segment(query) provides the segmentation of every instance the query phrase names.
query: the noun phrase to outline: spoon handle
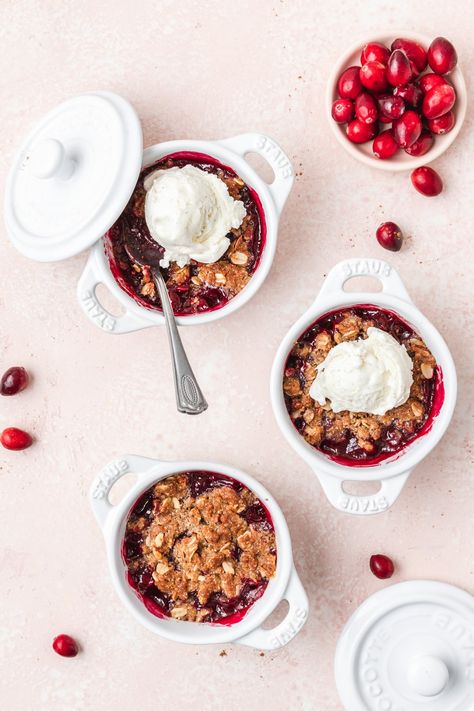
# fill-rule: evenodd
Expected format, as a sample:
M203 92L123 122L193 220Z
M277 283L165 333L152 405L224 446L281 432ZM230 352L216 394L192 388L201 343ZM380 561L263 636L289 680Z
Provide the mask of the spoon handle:
M188 360L179 334L165 281L160 271L157 269L152 271L155 284L159 292L163 311L165 318L172 357L177 405L178 411L188 414L199 414L207 410L208 404L202 393Z

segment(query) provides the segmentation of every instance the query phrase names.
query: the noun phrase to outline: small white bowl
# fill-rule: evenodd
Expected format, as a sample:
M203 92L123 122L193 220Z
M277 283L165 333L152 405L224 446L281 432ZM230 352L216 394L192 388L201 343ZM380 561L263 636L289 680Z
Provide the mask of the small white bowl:
M233 642L260 649L273 650L285 645L295 637L304 625L308 614L308 599L294 567L290 535L283 513L275 500L267 490L251 476L239 470L220 464L198 461L164 462L135 455L125 455L110 463L99 472L90 488L90 503L104 537L112 581L119 597L125 606L138 621L151 631L173 641L191 644L224 644ZM276 575L270 580L262 597L256 601L240 621L231 625L200 623L175 620L171 618L159 618L149 612L127 581L127 571L121 552L126 522L131 508L137 499L151 486L158 481L176 473L194 470L201 470L220 473L239 481L250 490L262 501L272 517L276 537L277 559ZM121 501L115 506L110 504L108 496L114 484L123 476L130 472L138 476L136 482ZM283 620L271 629L263 629L262 624L282 600L288 600L289 608Z
M372 140L362 144L351 143L346 135L346 124L337 124L331 116L332 104L338 98L337 87L338 78L345 69L351 66L360 65L360 56L363 46L369 42L380 42L389 47L395 38L404 38L421 43L427 51L433 39L421 34L409 31L392 31L388 33L374 33L352 45L339 59L336 63L327 85L326 100L326 112L329 123L334 134L339 142L349 154L358 160L377 169L395 172L410 170L429 163L436 159L447 150L459 133L465 118L467 103L467 90L462 72L458 64L452 73L448 75L448 79L453 85L456 91L457 98L454 110L456 117L455 127L447 134L436 136L433 147L425 155L417 157L411 156L401 149L390 159L378 159L372 152ZM431 72L429 65L426 72Z
M181 152L192 152L209 155L224 165L230 166L255 192L259 198L266 226L266 237L259 264L244 289L220 308L201 313L176 317L179 326L204 324L225 317L240 308L255 295L269 273L274 257L277 243L279 218L294 182L294 174L290 160L279 146L266 135L249 133L218 141L176 140L154 145L144 149L142 167L150 166L166 156ZM142 306L121 288L111 271L104 247L104 240L100 239L91 251L90 256L78 283L77 292L78 301L86 316L99 328L113 334L127 333L156 325L164 325L163 312ZM258 153L269 163L274 173L274 181L270 184L265 183L245 158L248 153ZM96 292L97 286L103 283L126 310L122 316L113 316L100 301Z
M398 273L387 262L376 259L354 259L343 260L329 272L313 304L290 329L282 341L274 360L271 378L271 398L274 413L281 430L289 443L313 470L332 505L340 511L358 515L369 515L385 511L395 502L414 467L425 458L438 443L451 421L457 394L457 381L454 363L447 345L437 330L419 310L410 298ZM440 370L444 394L428 430L411 441L400 451L377 463L362 465L350 465L337 462L308 443L295 427L286 408L282 384L286 360L295 343L308 327L326 313L343 308L348 308L360 304L371 304L393 312L410 325L423 339L435 358ZM360 276L371 276L380 281L383 287L381 292L346 292L343 287L349 279ZM346 481L369 481L380 482L381 486L377 493L366 496L357 496L346 492L343 486Z

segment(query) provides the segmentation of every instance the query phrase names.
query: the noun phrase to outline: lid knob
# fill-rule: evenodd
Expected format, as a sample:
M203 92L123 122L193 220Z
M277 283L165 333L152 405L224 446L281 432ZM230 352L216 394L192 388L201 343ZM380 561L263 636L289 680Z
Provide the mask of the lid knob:
M425 697L432 697L441 693L445 688L449 680L449 671L447 666L442 659L432 656L423 656L413 659L407 675L408 682L412 690Z
M66 180L70 178L75 168L75 161L68 157L63 144L58 140L51 138L40 140L32 150L28 157L28 169L34 176L42 180L46 179L55 178Z

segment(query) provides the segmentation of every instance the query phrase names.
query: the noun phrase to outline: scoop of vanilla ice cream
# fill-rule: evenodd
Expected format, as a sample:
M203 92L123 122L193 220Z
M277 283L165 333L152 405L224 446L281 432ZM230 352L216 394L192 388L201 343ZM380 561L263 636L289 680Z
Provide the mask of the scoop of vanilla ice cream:
M406 402L409 396L413 379L412 372L413 366L412 361L405 347L399 343L388 332L370 326L367 330L368 338L339 343L331 349L323 362L319 364L317 376L310 389L310 397L323 406L328 399L331 404L331 409L335 412L345 411L370 413L376 415L383 415L389 410Z
M145 218L151 236L166 250L160 264L166 268L172 260L182 267L192 259L205 263L215 263L226 251L231 241L226 236L231 229L240 227L246 212L243 202L232 198L224 182L216 176L187 163L184 167L174 167L153 173L151 186L148 179L146 186L147 190L145 201Z

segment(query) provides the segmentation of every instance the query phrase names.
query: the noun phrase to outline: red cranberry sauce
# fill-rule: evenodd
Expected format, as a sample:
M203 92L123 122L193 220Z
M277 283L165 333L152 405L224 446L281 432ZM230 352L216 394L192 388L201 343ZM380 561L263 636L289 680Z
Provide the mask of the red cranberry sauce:
M211 614L207 621L215 624L230 625L237 623L244 617L250 608L264 593L269 580L254 581L249 579L245 581L238 596L228 599L224 594L213 593L205 605L206 609L211 609ZM127 580L150 613L158 617L170 617L171 603L169 596L158 589L152 577L152 570L144 566L139 568L132 574L128 569ZM187 475L191 494L195 498L212 489L225 486L233 487L237 491L241 491L245 488L243 484L225 475L203 471L189 471ZM274 530L273 522L270 513L260 500L241 513L247 522L264 530ZM151 520L154 513L154 495L153 486L142 494L132 507L129 514L129 519L144 517ZM124 537L122 548L122 557L126 565L141 557L142 537L133 532ZM232 552L232 557L237 560L242 552L237 545ZM193 596L192 603L197 609L201 609L198 599Z
M125 250L123 233L125 229L139 247L142 253L148 253L154 257L162 258L164 250L151 236L143 214L137 215L133 205L143 192L143 181L148 174L158 169L167 169L173 167L183 167L190 164L206 172L220 176L224 181L239 177L233 169L220 163L216 158L196 152L178 152L165 157L142 171L131 199L121 216L105 236L105 249L112 274L122 289L143 307L155 310L162 310L159 297L153 299L141 294L141 273L133 270L133 263ZM183 283L177 284L170 282L168 288L174 313L183 316L216 310L226 305L233 296L226 289L206 284L195 285L191 280L197 275L199 264L191 260L189 278ZM256 192L244 183L239 191L239 199L243 202L250 220L245 236L246 241L251 257L244 270L251 276L258 267L266 241L266 226L262 204ZM170 275L169 269L160 269L167 283ZM227 236L231 243L237 238L231 231ZM226 253L221 259L226 261Z
M357 442L352 433L348 432L345 438L340 441L325 439L316 448L338 463L351 466L363 466L374 465L401 451L413 440L429 431L434 417L439 413L444 397L444 389L441 370L437 365L433 377L424 381L424 395L422 400L426 414L424 419L413 433L407 433L397 427L396 421L384 428L380 439L374 441L375 449L371 454L357 446ZM373 322L374 326L389 333L401 344L411 338L420 338L414 329L393 312L371 305L358 305L333 311L322 316L306 330L298 340L299 343L312 342L321 330L334 334L334 327L349 313ZM306 360L290 354L284 369L294 369L302 377ZM292 422L301 435L305 425L303 418L298 418ZM285 394L285 400L290 411L289 399Z

